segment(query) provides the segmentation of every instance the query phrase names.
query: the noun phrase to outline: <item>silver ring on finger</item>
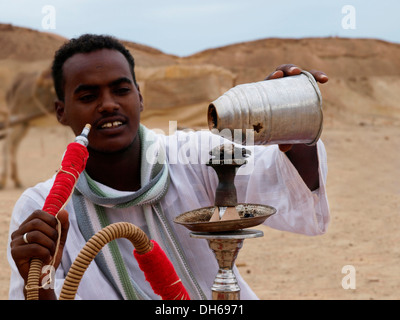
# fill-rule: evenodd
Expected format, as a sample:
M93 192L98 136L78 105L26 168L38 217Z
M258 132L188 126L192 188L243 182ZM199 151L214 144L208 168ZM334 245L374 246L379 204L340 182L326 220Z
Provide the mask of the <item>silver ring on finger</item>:
M23 239L26 244L29 244L29 242L27 238L27 234L29 233L25 233L23 236Z

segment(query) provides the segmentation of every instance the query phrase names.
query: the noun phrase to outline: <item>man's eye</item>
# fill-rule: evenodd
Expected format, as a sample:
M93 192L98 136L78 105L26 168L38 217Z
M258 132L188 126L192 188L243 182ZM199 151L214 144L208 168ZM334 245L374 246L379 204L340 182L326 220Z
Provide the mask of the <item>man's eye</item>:
M96 95L92 94L86 94L79 97L80 102L81 101L84 102L88 102L92 101L96 99Z
M130 88L126 87L119 87L121 88L117 88L114 90L115 94L119 95L123 95L128 93L132 90Z

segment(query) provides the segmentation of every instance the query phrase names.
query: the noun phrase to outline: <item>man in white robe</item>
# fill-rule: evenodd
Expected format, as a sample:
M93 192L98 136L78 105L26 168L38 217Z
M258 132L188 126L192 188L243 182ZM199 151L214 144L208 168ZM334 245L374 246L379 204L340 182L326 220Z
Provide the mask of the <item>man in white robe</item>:
M173 263L179 276L192 299L211 299L211 288L218 266L205 240L193 239L186 228L173 222L178 215L188 211L213 205L218 180L215 171L205 164L207 153L222 141L210 132L178 132L171 136L157 135L140 124L140 113L143 109L143 100L135 78L133 59L121 44L110 37L86 35L72 40L57 52L53 67L53 76L57 93L56 112L59 123L69 126L77 136L87 122L92 124L89 140L89 157L85 171L80 177L73 196L66 206L58 215L61 226L59 254L54 258L55 279L50 286L40 290L40 299L54 299L58 297L68 270L89 237L105 225L122 221L130 222L142 229L151 238L157 239ZM325 186L327 173L326 152L321 140L314 146L297 145L289 146L261 146L253 147L249 165L239 168L235 181L239 202L270 205L278 212L266 220L265 224L273 228L308 235L319 235L325 233L329 222L329 209ZM10 299L24 299L30 259L39 257L46 265L52 260L58 236L56 219L41 210L54 181L54 177L25 191L15 205L11 219L8 258L12 271L10 286ZM118 239L116 248L105 250L96 261L92 262L81 281L76 299L160 299L153 292L133 256L131 243L125 239ZM298 74L302 71L294 65L282 65L267 78L271 79ZM256 295L235 269L243 299L257 299ZM323 84L329 79L321 72L313 72L315 79ZM115 257L122 257L123 263L115 263ZM190 144L190 158L187 148Z

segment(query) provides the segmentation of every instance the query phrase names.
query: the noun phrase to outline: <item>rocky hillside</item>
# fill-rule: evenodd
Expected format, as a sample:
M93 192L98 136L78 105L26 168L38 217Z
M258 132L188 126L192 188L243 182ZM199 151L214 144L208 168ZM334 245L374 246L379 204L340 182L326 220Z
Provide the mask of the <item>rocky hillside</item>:
M209 103L235 84L257 81L261 80L282 63L293 63L305 69L317 69L326 72L331 79L328 83L320 86L323 95L324 107L325 125L337 125L341 123L363 125L391 125L400 123L400 89L400 45L373 39L315 38L293 39L275 39L271 38L227 46L208 50L183 58L169 55L150 47L127 41L123 41L135 57L137 67L136 72L140 87L145 99L145 110L143 114L143 120L148 126L156 128L168 128L168 120L177 120L179 126L197 128L206 127L206 110ZM14 77L20 71L44 69L49 66L54 52L66 39L55 34L41 32L9 25L0 25L0 105L5 106L4 96Z
M383 41L372 39L316 38L307 38L303 39L267 39L233 45L201 52L183 59L184 63L193 64L208 63L217 65L228 69L237 75L237 83L243 83L261 80L279 65L285 63L293 63L307 70L312 69L322 70L328 74L330 81L325 85L320 86L323 95L325 111L328 123L336 119L341 122L376 124L381 123L388 124L400 122L400 107L398 103L400 96L400 45Z

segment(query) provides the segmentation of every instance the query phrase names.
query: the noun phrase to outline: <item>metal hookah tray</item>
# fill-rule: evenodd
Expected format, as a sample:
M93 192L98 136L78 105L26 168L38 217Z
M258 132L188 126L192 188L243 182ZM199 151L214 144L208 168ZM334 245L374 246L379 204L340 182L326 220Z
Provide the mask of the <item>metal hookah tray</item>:
M183 213L175 218L174 222L182 225L192 231L205 232L219 232L232 231L256 226L262 224L267 218L276 213L276 209L270 206L265 205L251 204L237 204L235 207L239 214L240 219L212 221L214 222L209 221L215 210L216 206L206 207Z

